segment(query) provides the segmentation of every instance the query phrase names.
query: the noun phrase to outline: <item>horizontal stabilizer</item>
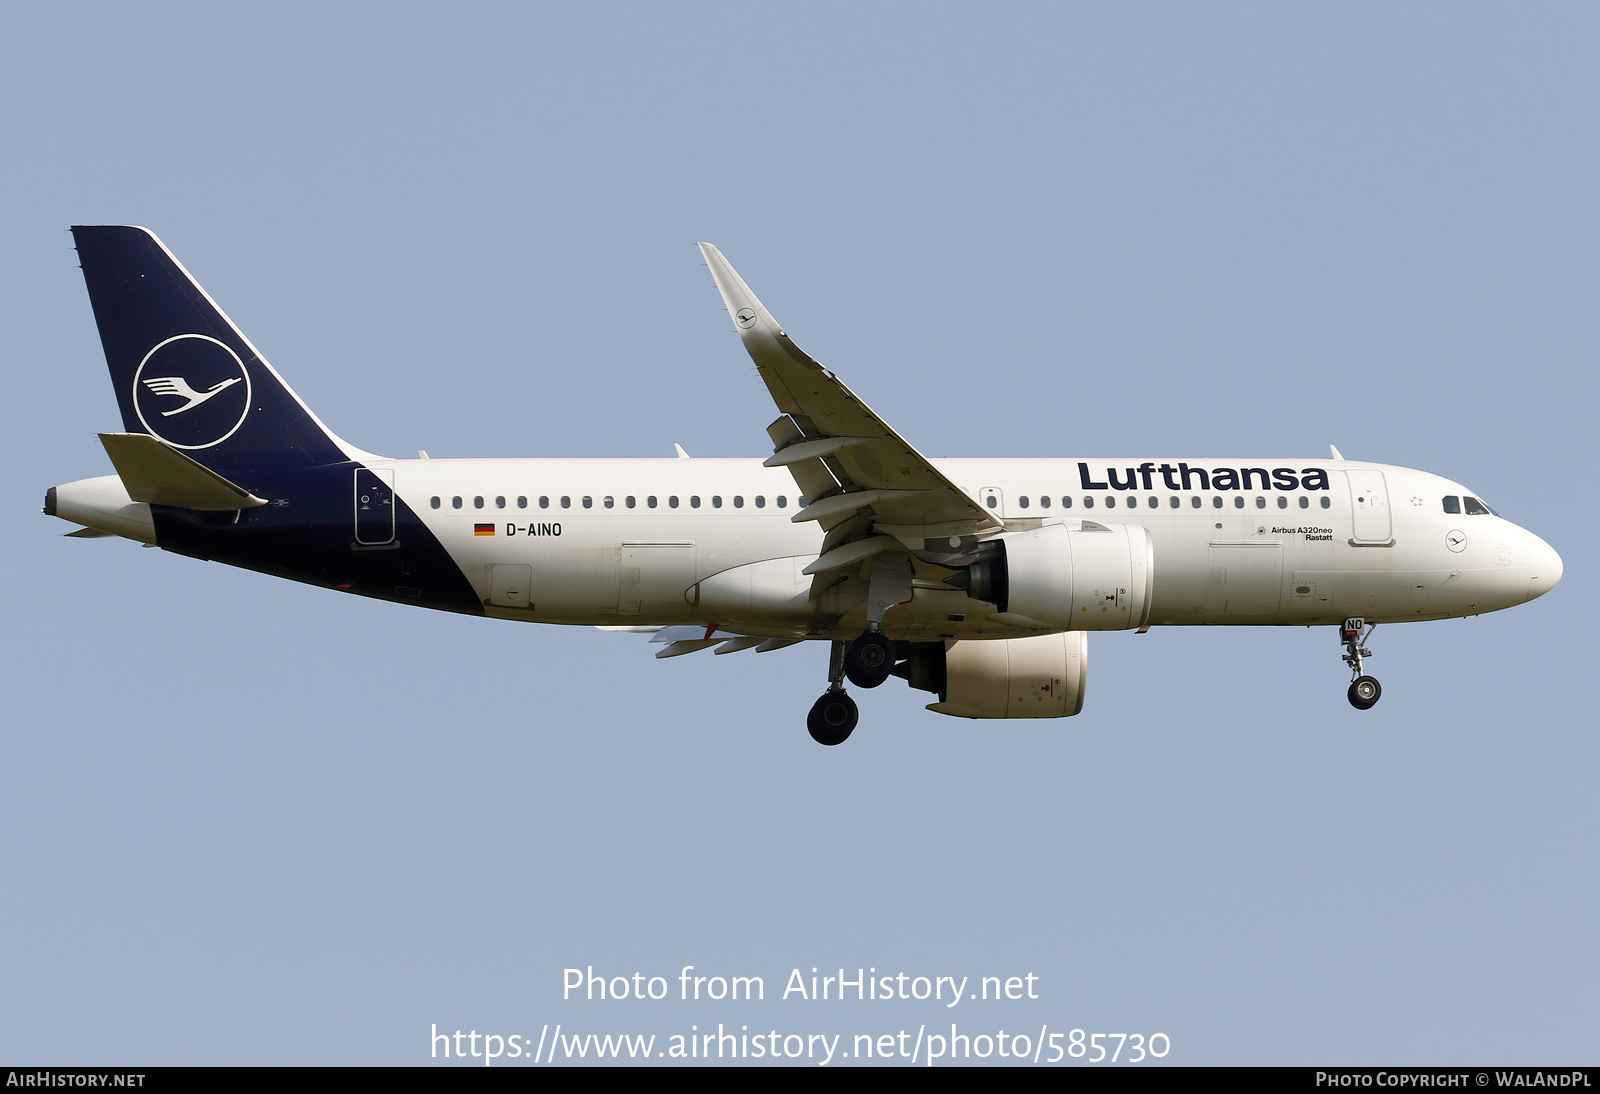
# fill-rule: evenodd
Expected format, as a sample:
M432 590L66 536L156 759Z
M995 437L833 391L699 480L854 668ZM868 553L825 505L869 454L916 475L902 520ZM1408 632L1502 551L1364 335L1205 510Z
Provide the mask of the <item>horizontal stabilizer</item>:
M267 504L266 500L255 496L158 439L146 434L101 434L100 438L131 501L204 511L225 511L257 507Z
M110 537L114 534L90 527L84 527L72 532L64 533L64 537L69 538L105 538Z

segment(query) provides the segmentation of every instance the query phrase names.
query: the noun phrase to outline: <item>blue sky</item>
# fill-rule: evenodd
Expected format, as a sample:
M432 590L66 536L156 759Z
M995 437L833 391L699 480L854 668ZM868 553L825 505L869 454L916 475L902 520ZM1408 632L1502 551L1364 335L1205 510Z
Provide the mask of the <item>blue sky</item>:
M938 1026L1166 1033L1181 1063L1594 1062L1599 1021L1592 671L1596 246L1596 10L1584 5L812 5L787 13L739 5L17 5L0 14L0 134L6 150L0 325L4 361L5 724L0 750L0 1059L53 1063L428 1063L430 1027L537 1036L541 1028L668 1035L724 1024L850 1036ZM1551 596L1497 616L1381 629L1374 647L1383 703L1354 713L1331 632L1206 629L1094 636L1086 712L1054 725L1015 727L941 719L897 683L861 696L863 725L844 749L817 749L801 726L826 672L820 648L657 662L635 637L458 618L348 598L114 541L66 541L38 508L46 486L110 470L94 434L119 422L67 225L134 222L154 229L333 429L370 451L458 456L761 456L772 411L693 246L714 241L794 336L924 452L939 456L1344 454L1456 477L1563 553L1567 576ZM1040 997L954 1013L923 1002L813 1004L775 998L793 968L1038 978ZM562 1001L563 968L672 977L686 966L765 978L762 1003Z

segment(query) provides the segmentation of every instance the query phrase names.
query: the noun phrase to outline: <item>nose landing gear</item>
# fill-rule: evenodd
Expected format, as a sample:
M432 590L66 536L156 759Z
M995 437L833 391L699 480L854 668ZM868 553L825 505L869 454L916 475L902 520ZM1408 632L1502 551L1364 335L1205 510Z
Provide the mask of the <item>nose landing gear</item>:
M1357 710L1367 710L1376 704L1381 696L1381 686L1376 678L1364 674L1363 658L1372 656L1371 651L1364 646L1364 641L1376 630L1377 622L1368 626L1363 618L1355 617L1345 620L1341 628L1341 642L1347 651L1342 659L1351 667L1353 678L1347 693L1348 700Z

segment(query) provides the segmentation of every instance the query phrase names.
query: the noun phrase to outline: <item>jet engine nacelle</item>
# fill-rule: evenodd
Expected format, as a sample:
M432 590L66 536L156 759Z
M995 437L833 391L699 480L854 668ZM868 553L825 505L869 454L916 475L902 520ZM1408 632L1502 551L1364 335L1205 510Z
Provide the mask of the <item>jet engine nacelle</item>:
M928 705L927 709L952 716L982 719L1067 717L1082 711L1086 680L1087 635L1080 631L1002 640L972 640L947 643L944 653L942 701Z
M1082 521L1080 527L1057 524L998 536L990 553L950 582L969 590L972 597L998 605L1000 621L1020 626L1070 630L1146 629L1151 614L1154 566L1152 541L1143 526Z

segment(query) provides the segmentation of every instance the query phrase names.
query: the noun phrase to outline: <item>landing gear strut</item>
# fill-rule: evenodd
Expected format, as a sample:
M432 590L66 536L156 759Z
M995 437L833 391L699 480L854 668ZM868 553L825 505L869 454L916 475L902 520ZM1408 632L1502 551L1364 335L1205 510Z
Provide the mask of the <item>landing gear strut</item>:
M835 640L832 644L829 675L830 687L814 704L807 716L807 728L813 739L822 745L833 746L843 743L856 727L859 715L857 706L844 689L842 685L847 657L845 643Z
M1376 704L1381 696L1381 686L1376 678L1364 674L1363 658L1372 656L1371 651L1364 646L1364 641L1376 630L1377 622L1368 626L1362 617L1346 619L1341 628L1341 642L1347 651L1342 658L1351 668L1353 678L1347 693L1348 699L1352 706L1359 710L1367 710Z

